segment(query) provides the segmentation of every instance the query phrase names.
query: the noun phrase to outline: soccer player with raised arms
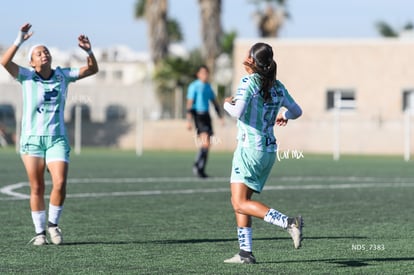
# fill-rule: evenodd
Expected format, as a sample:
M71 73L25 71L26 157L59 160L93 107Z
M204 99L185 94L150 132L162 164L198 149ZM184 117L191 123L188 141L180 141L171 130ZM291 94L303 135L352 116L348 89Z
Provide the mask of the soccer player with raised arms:
M65 198L70 148L64 123L64 109L69 83L98 73L98 65L93 53L89 39L86 35L79 35L78 44L88 55L86 64L79 68L52 68L52 57L47 47L43 45L35 45L29 51L29 68L18 65L12 61L20 46L34 34L30 32L31 24L27 23L21 27L15 42L7 50L1 59L1 63L11 76L22 85L23 105L20 144L20 152L30 185L30 207L36 235L31 241L35 245L43 245L48 243L46 236L47 229L52 243L59 245L63 242L62 232L58 225L62 212ZM50 196L48 211L48 222L46 226L45 184L44 175L46 168L49 170L53 184Z
M230 263L240 263L255 264L256 260L252 252L252 216L287 230L293 240L295 249L301 246L302 230L302 217L290 217L258 201L252 200L252 194L261 192L270 173L276 158L277 145L274 133L274 125L285 126L290 119L295 119L302 115L302 110L290 95L284 85L276 79L277 65L273 58L273 50L270 45L263 43L256 43L251 47L243 64L248 75L242 78L235 97L229 97L225 99L224 108L231 116L237 118L238 134L238 145L233 157L231 176L231 201L236 217L239 252L233 257L223 262ZM281 112L281 107L288 109Z

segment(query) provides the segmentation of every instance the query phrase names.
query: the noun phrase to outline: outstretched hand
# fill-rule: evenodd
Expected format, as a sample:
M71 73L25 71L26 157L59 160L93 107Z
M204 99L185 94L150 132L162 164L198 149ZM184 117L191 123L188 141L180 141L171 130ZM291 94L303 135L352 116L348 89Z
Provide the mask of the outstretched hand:
M85 35L83 34L78 37L78 43L79 47L86 51L92 50L91 49L91 44L88 37Z
M20 30L16 39L14 43L18 47L27 40L33 35L33 32L29 32L32 26L30 23L25 23L25 24L21 26Z

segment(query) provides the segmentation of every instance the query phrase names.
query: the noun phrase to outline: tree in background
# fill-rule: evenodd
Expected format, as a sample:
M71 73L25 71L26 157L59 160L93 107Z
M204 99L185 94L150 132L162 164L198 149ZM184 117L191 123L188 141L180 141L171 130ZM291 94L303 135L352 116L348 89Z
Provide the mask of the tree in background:
M183 40L181 28L177 20L168 17L168 4L167 0L137 0L135 4L135 18L141 19L145 19L148 25L148 36L151 59L154 65L154 78L155 88L161 104L163 112L162 117L171 117L174 107L174 101L170 100L175 90L175 87L181 83L180 75L183 69L182 63L185 62L179 58L169 56L169 49L170 43L179 42Z
M201 15L201 27L202 43L201 50L202 54L205 59L205 64L209 67L211 75L214 75L215 69L215 64L216 58L220 55L221 51L222 25L221 27L221 0L199 0L199 3Z
M171 43L183 41L183 37L179 23L175 20L168 17L168 4L167 0L136 0L135 7L135 18L141 19L145 19L148 25L148 32L149 48L152 60L155 65L154 70L154 78L157 94L159 96L163 111L163 117L172 117L182 113L177 106L177 98L176 94L179 89L184 96L183 92L194 77L194 73L197 67L205 63L210 69L213 76L216 68L216 59L220 54L225 53L231 57L233 49L233 42L237 35L235 31L228 33L223 33L221 23L221 0L199 0L202 44L201 48L191 50L188 57L174 56L169 53L169 47Z
M167 10L167 0L137 0L135 4L135 18L141 19L143 18L147 21L148 25L148 33L149 47L152 61L156 66L166 57L168 53L169 39L168 33Z
M234 40L235 40L237 36L237 32L235 31L230 31L229 33L225 32L222 37L221 41L221 45L222 53L224 53L232 57L233 53Z
M257 11L255 12L254 16L260 37L278 37L280 29L283 25L286 19L288 19L291 17L287 11L287 0L249 0L249 2L253 4L257 7ZM264 3L265 7L262 7Z
M414 29L414 27L412 23L410 22L407 23L403 26L402 31L398 31L393 28L392 26L387 23L383 21L378 21L375 26L380 35L381 35L384 37L398 37L400 36L402 32L412 32Z
M154 78L159 88L159 95L163 104L163 118L169 118L173 117L178 118L183 118L185 114L185 107L186 95L185 91L190 82L194 80L194 73L199 65L203 63L200 51L197 49L191 51L188 57L172 56L171 55L164 59L159 67L154 74Z

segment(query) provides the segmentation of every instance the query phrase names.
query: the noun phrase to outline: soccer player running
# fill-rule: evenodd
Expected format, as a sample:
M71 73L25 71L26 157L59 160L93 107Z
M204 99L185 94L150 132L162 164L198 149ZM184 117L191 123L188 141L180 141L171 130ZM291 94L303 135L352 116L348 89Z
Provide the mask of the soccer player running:
M87 36L81 34L78 38L79 47L86 51L88 55L86 65L79 68L51 68L52 57L47 47L43 45L35 45L29 51L29 68L18 65L12 61L20 46L34 34L30 32L31 24L27 23L22 26L14 43L10 46L1 59L1 63L10 74L14 78L22 85L23 99L23 108L20 144L20 152L30 185L30 207L36 235L31 241L35 245L43 245L48 243L46 236L46 229L49 233L52 243L60 245L63 241L62 232L58 225L62 212L65 198L70 148L64 123L64 110L68 89L68 84L75 81L97 73L98 69L97 62L92 52L91 44ZM45 183L44 174L46 167L50 173L53 185L51 191L48 212L48 224L46 228L46 210L44 195L45 191Z
M209 112L209 104L211 101L214 106L218 116L222 119L222 116L219 105L213 90L209 82L209 70L207 66L201 65L197 70L196 75L197 79L190 83L187 92L187 102L186 106L187 110L187 129L192 130L193 119L197 131L197 135L200 140L201 146L195 160L193 167L193 174L201 178L206 178L209 176L205 173L205 169L207 162L208 154L211 143L210 139L213 134L212 121Z
M289 119L295 119L302 115L302 110L290 95L282 83L276 79L277 66L274 60L272 47L264 43L256 43L251 48L243 64L248 75L242 78L235 97L229 97L225 99L224 108L231 116L237 118L238 132L238 146L233 155L231 178L231 201L236 217L238 242L240 250L235 256L223 262L230 263L238 263L255 264L256 260L252 252L252 217L260 218L267 222L287 230L293 240L295 249L301 246L302 230L302 217L290 217L258 201L252 200L252 194L261 192L275 162L277 146L274 130L274 125L285 126ZM281 112L281 107L287 108Z

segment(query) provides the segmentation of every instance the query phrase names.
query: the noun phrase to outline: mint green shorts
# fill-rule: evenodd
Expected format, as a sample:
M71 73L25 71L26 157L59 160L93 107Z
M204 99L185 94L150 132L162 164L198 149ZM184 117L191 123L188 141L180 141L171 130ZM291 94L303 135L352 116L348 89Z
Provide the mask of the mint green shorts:
M270 173L276 158L276 153L272 152L266 152L255 150L255 149L238 146L234 153L233 157L231 177L231 183L243 183L255 192L259 193L261 192Z
M60 161L69 162L70 146L66 136L22 136L20 139L20 154L33 156L45 159L46 163L54 161Z

